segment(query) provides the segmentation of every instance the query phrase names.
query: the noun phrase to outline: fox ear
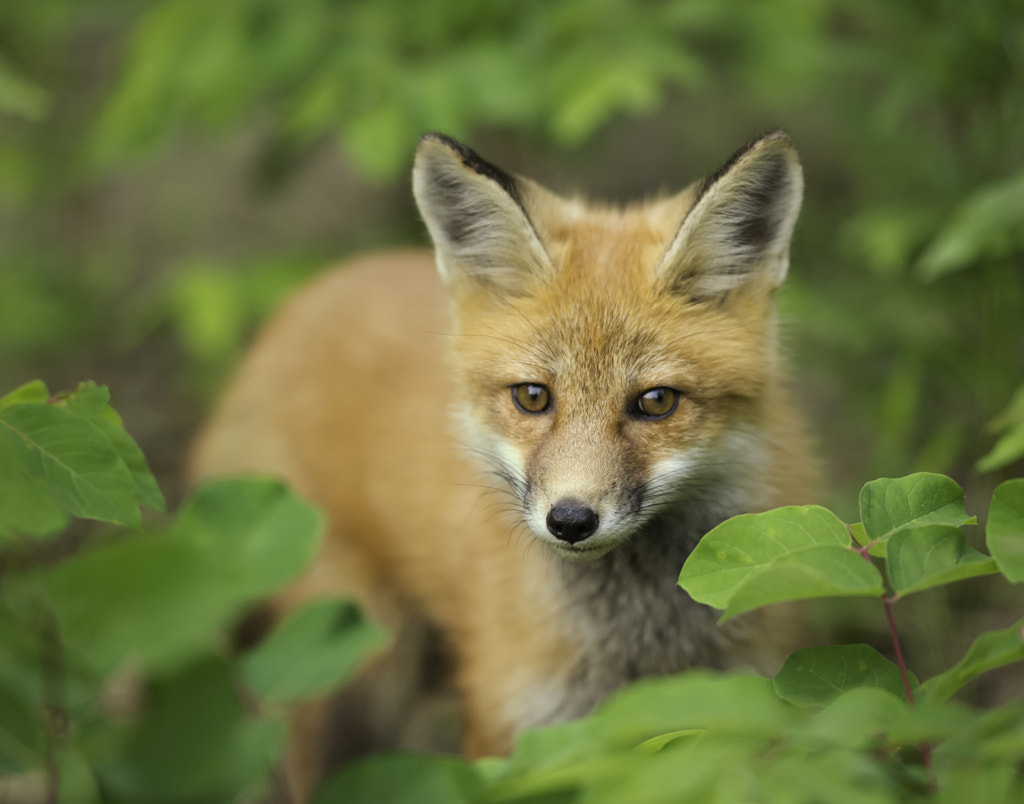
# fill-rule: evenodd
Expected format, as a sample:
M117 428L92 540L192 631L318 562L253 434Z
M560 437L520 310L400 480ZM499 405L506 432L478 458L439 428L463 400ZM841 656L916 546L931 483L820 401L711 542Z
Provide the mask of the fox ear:
M529 190L528 183L509 175L457 141L439 134L428 134L421 138L417 150L413 174L414 196L435 245L438 270L447 285L468 277L515 295L523 293L531 280L548 273L549 260L526 210L523 197Z
M700 183L693 205L663 259L660 270L675 289L696 298L712 298L751 283L774 290L784 280L787 271L789 244L802 201L803 181L800 163L787 135L775 131L752 142L739 151L719 171Z

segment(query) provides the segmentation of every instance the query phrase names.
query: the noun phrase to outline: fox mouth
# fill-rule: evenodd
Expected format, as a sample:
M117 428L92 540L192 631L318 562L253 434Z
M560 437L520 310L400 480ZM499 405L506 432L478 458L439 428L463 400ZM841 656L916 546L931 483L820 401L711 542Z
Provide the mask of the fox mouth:
M589 545L584 542L570 544L549 539L544 539L545 545L556 555L569 560L583 562L594 560L604 556L620 545L620 540L603 540L598 544Z

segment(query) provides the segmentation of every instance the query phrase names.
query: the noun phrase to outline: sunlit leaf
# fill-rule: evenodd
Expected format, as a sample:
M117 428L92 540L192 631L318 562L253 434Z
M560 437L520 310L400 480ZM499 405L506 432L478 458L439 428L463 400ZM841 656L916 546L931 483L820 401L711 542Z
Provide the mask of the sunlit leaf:
M775 603L827 597L866 596L879 596L884 592L881 576L876 568L858 553L835 545L824 545L816 548L805 550L783 557L747 579L731 598L722 617L722 621L754 609Z
M38 404L18 404L0 411L0 460L13 462L27 474L46 483L49 491L69 512L77 516L136 526L141 522L132 478L126 466L103 433L88 421L54 405Z
M0 398L0 410L15 404L44 403L49 399L50 393L46 385L40 380L33 380L19 387Z
M592 724L604 741L631 748L654 736L683 729L708 729L746 735L772 735L792 722L793 713L775 694L770 680L756 676L720 675L698 672L691 672L673 677L644 679L614 695L599 709Z
M138 502L158 512L167 511L163 496L140 448L125 430L119 414L109 405L109 393L106 388L90 382L83 382L67 399L67 407L88 421L105 436L130 473Z
M873 595L882 593L881 577L875 568L850 548L851 540L845 526L828 510L815 506L782 508L759 514L742 515L726 521L705 535L683 566L679 584L697 601L726 610L726 618L753 608L775 602L836 595Z

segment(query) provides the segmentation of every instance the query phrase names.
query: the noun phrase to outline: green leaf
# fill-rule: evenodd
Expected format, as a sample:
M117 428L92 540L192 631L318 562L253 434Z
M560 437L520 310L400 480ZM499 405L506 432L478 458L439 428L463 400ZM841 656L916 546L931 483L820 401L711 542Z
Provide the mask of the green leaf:
M341 683L373 652L385 646L388 641L386 632L365 619L356 605L348 600L324 600L311 603L290 615L256 649L242 657L240 668L243 676L255 694L268 703L296 701L320 694Z
M707 733L703 739L686 744L685 748L672 747L653 756L645 756L639 753L608 758L602 765L612 771L605 776L599 767L593 777L581 779L582 794L567 800L584 804L668 804L672 802L727 802L756 800L735 790L733 774L738 770L745 777L742 782L761 781L757 776L758 754L768 749L767 745L759 741Z
M1008 465L1024 456L1024 384L1021 384L1016 390L1005 408L990 422L989 429L995 432L1003 432L991 451L977 461L976 468L978 472L990 472Z
M50 99L46 91L17 74L5 58L0 58L0 112L17 116L32 122L38 122L45 118L50 105Z
M899 668L868 645L855 644L830 647L816 647L799 650L791 655L773 680L773 688L780 698L800 706L818 706L828 704L849 690L869 688L879 689L903 699L905 693Z
M205 259L194 259L175 267L168 291L169 301L176 334L191 357L208 364L213 364L234 354L242 338L246 322L246 300L243 294L243 274L228 271L221 263Z
M385 102L353 117L346 123L341 143L358 167L370 178L380 182L392 179L401 166L406 164L413 139L413 127L403 106L395 102Z
M419 804L467 804L477 801L481 783L472 765L459 758L420 756L408 754L379 755L353 764L328 779L315 793L310 804L380 804L384 802L415 802Z
M926 681L919 690L918 696L923 702L935 704L942 703L975 678L986 671L1024 660L1024 618L1007 628L986 633L977 638L960 661L950 669Z
M101 761L98 771L104 786L119 801L173 802L238 800L245 787L257 787L272 768L283 741L285 731L282 723L258 719L245 712L234 687L234 680L225 660L208 658L169 678L151 683L147 691L146 704L141 720L126 733L120 750L109 760Z
M1008 177L983 185L958 206L949 222L938 230L938 234L918 260L916 268L922 278L932 280L954 271L961 270L984 258L997 259L1024 245L1021 223L1024 218L1024 169Z
M732 597L748 578L770 564L795 552L827 545L846 547L850 542L845 526L829 510L816 506L782 508L764 513L739 515L722 523L705 535L686 561L680 574L679 584L698 602L724 609Z
M941 769L938 779L938 797L934 804L961 804L972 801L994 804L1001 802L1012 804L1024 800L1024 783L1011 764L990 763L980 764L963 764ZM936 756L943 756L937 752Z
M39 404L17 404L0 411L0 461L12 461L28 475L45 482L50 493L71 513L79 517L103 520L136 527L141 521L134 492L134 483L127 468L103 433L85 419L55 405Z
M29 382L0 398L0 410L16 404L37 403L44 403L50 398L50 393L45 384L40 380L34 380Z
M910 525L941 524L955 527L976 522L975 517L968 517L964 508L964 493L954 481L945 476L929 473L919 473L896 479L884 478L865 483L860 496L860 513L866 533L871 540L888 539L897 529Z
M796 736L799 744L807 744L809 748L820 749L822 745L841 746L859 750L877 744L879 735L885 732L904 715L908 708L901 684L899 692L894 693L884 688L888 683L877 686L854 687L839 694L810 720L800 728ZM877 680L884 679L888 671L882 671Z
M103 675L127 660L153 670L178 664L208 647L219 630L229 625L246 607L295 577L313 558L322 519L314 507L295 497L276 481L249 478L221 481L203 486L185 503L170 533L134 536L75 556L54 568L19 579L20 584L38 588L54 612L66 651L94 671Z
M120 417L109 404L109 393L106 388L91 382L83 382L67 400L68 408L84 418L105 436L128 470L131 477L138 502L158 512L166 512L166 504L159 488L138 445L124 429Z
M44 537L61 532L69 522L70 518L61 502L52 494L47 483L24 472L14 460L5 460L3 446L0 446L0 488L3 492L0 496L0 542L25 536Z
M950 735L949 739L937 748L936 757L944 766L951 760L976 764L980 761L987 764L993 761L1010 763L1019 769L1024 757L1024 702L1017 700L1005 704L995 709L980 713L973 713L973 717ZM1009 799L1016 804L1021 798Z
M705 729L751 736L774 736L791 724L794 712L782 703L775 694L770 680L758 676L726 675L693 671L672 677L643 679L615 694L602 705L592 720L593 727L605 743L632 748L652 737L669 732L687 729Z
M986 542L988 548L1003 574L1014 583L1024 582L1024 479L1015 479L1004 482L996 488L990 507L986 530Z
M994 560L969 546L960 530L955 526L934 524L902 528L890 538L887 548L887 571L894 590L899 595L903 596L939 585L982 575L998 573L998 568Z
M0 774L22 772L32 770L42 765L45 750L44 740L39 717L30 702L24 700L12 689L0 685Z
M815 506L782 508L764 513L742 515L728 520L706 534L683 566L679 583L696 601L726 610L726 619L743 611L773 602L836 595L873 595L882 593L881 577L876 569L850 548L850 537L844 525L828 510Z
M976 470L981 473L991 472L1009 465L1024 456L1024 421L1010 427L996 442L992 449L978 460L976 464Z
M723 622L744 612L775 603L816 598L844 596L880 596L884 592L881 576L876 568L855 551L832 545L826 545L787 556L768 566L745 582L730 600L721 620Z

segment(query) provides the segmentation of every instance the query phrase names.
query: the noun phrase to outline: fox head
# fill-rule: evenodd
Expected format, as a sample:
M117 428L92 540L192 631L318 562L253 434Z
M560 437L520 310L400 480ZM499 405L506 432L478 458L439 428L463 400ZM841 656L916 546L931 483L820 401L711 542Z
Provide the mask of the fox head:
M772 484L772 439L767 426L778 379L773 295L787 273L789 244L802 197L802 171L788 136L776 131L750 143L712 175L671 197L618 210L560 197L532 181L505 173L453 139L431 133L420 140L413 175L415 198L435 244L437 267L451 294L454 317L452 398L469 446L513 493L521 516L536 537L564 557L581 560L600 556L633 537L651 522L698 509L704 517L723 518L758 505Z

